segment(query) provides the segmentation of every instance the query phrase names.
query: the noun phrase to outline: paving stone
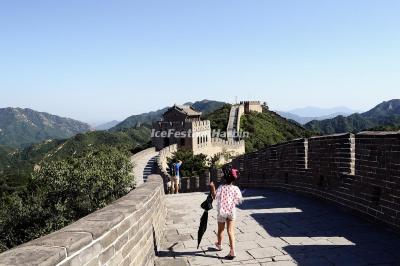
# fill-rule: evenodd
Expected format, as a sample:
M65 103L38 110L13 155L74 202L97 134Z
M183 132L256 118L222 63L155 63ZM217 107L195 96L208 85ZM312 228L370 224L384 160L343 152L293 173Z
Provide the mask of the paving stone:
M197 248L198 242L197 240L186 240L188 241L183 241L182 243L185 248ZM201 244L200 242L200 247L204 247L213 245L213 243L206 238L207 239L202 239Z
M236 250L235 252L236 258L233 260L238 261L249 261L254 259L254 257L250 255L247 251L240 250ZM221 253L223 254L221 257L228 255L229 251L230 250L226 250L225 253ZM225 263L229 261L224 260Z
M175 259L184 259L191 265L215 265L224 264L232 266L239 265L274 265L278 266L293 265L365 265L369 264L396 265L400 260L400 236L387 232L380 227L372 226L366 221L354 217L348 212L344 212L328 204L292 193L264 190L248 190L248 193L262 193L263 196L249 196L249 201L245 201L237 211L237 218L235 225L237 258L231 262L222 258L229 253L228 237L225 230L223 241L223 251L217 251L213 244L217 239L216 235L217 225L215 208L209 212L209 218L208 229L203 237L201 249L197 251L197 231L202 211L199 206L205 198L204 193L192 193L175 195L166 197L166 207L174 209L168 213L171 220L167 220L161 255L165 256L166 261L173 263ZM174 244L170 252L167 248Z
M259 239L263 239L263 237L258 234L254 232L252 233L246 233L238 234L236 235L236 239L238 242L243 241L255 240Z
M198 228L179 228L178 230L177 228L178 234L182 235L183 234L189 234L196 233L197 235Z
M283 253L277 249L273 247L267 247L265 248L260 248L248 250L247 252L249 252L251 256L257 259L272 257L276 256L283 255Z
M166 240L169 242L180 242L184 241L193 240L193 239L190 234L185 234L183 235L166 235Z
M247 250L252 249L260 247L259 246L256 241L254 241L248 240L250 241L246 241L236 242L235 244L235 248L238 250Z
M291 261L279 261L275 262L265 262L261 263L261 266L294 266L298 265L298 263ZM322 266L324 265L319 265Z
M164 250L168 250L179 249L185 248L183 244L185 242L171 242L163 241L160 246L160 249Z
M332 243L336 245L355 245L354 243L347 239L343 237L329 237L327 240Z
M197 255L190 258L189 263L191 265L205 266L206 265L221 265L222 263L222 261L218 257L210 255L206 254L208 255L201 254L203 255Z
M313 240L308 237L282 237L281 239L288 243L290 245L298 245L310 243L313 243Z
M334 264L326 259L327 258L319 257L318 258L312 257L307 257L309 258L305 258L298 260L296 260L296 262L298 265L315 266L325 266L336 265Z
M289 255L278 255L280 256L275 256L273 257L273 261L293 261L293 258Z
M269 238L265 239L259 239L255 240L256 243L263 248L270 247L283 247L288 245L288 243L279 238Z
M188 266L189 264L186 259L178 258L177 259L173 258L157 258L155 262L155 266Z

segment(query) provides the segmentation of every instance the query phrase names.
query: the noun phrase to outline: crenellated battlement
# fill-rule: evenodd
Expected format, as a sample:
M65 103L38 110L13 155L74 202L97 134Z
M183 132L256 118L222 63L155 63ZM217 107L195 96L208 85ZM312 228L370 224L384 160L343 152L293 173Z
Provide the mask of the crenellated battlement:
M240 101L240 104L246 105L244 104L257 105L261 105L261 102L259 101Z
M210 122L209 120L202 120L198 121L192 121L191 123L191 127L194 134L197 131L203 131L207 130L209 131L211 129Z
M400 229L400 171L400 132L363 132L355 135L348 133L300 139L267 147L261 150L237 157L231 163L241 171L240 185L247 187L273 187L287 189L309 194L321 198L332 201L355 210L370 218L384 222L395 228Z
M239 141L231 140L226 140L219 138L212 138L211 141L212 144L215 145L222 145L228 147L237 147L244 146L244 140Z
M210 121L208 120L201 120L199 121L192 121L193 126L200 127L204 126L208 126L210 125Z

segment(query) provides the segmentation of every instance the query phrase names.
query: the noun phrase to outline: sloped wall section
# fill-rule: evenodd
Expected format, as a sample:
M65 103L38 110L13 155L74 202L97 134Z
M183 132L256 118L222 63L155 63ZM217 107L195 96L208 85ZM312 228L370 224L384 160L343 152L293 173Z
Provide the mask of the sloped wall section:
M168 171L168 161L167 163L168 158L172 157L174 152L178 150L177 144L173 144L164 148L159 151L159 155L157 159L157 165L156 169L158 174L162 177L164 185L164 191L167 191L167 182L170 181L171 176L170 175Z
M104 208L93 213L58 231L27 243L0 254L0 265L57 265L61 266L74 265L154 265L154 259L162 237L166 214L166 209L164 198L163 182L160 175L150 175L147 182L135 189L128 194Z
M396 229L400 229L400 132L364 132L356 135L350 134L341 134L304 139L300 139L285 143L268 147L262 150L240 156L232 161L232 165L241 170L239 184L245 187L273 187L286 189L309 194L324 199L335 202L364 214L368 217L385 223Z

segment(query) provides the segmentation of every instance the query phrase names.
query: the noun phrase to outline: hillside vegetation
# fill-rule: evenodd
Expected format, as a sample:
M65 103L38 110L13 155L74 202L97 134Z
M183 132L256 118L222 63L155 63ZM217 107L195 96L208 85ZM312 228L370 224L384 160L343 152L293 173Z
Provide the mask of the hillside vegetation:
M65 140L54 140L32 145L24 149L16 150L0 146L0 154L3 158L5 163L0 170L0 251L7 249L59 229L76 220L104 206L123 195L134 186L134 178L130 161L130 156L134 153L146 148L150 139L150 127L138 127L116 132L99 131L80 134Z
M9 159L13 150L12 148L6 146L0 145L0 176L1 174L1 170L5 168L9 163Z
M251 112L242 116L241 121L241 130L244 131L249 132L249 138L245 139L246 152L250 152L264 148L266 146L288 141L293 139L312 136L312 133L296 123L286 119L271 111L266 111L263 113Z
M207 100L206 99L204 100L196 102L190 105L196 110L202 112L202 115L206 115L213 112L218 109L224 106L227 103L217 101Z
M380 104L368 111L360 114L357 113L346 117L342 116L338 116L334 118L318 121L315 120L310 122L305 125L306 128L317 132L321 134L329 134L351 132L355 133L367 130L374 130L381 129L379 130L395 129L400 126L400 99L394 99Z
M227 127L231 106L230 104L226 104L214 111L208 114L203 116L203 119L208 120L210 120L211 130L216 130L221 129L219 130L224 131L228 128Z
M0 108L0 145L4 145L16 148L21 147L25 147L33 143L39 143L45 140L52 139L59 139L68 138L78 133L86 132L90 130L90 126L88 124L68 118L61 117L42 112L38 112L30 109L12 108Z
M0 203L0 252L59 229L84 216L96 210L105 206L128 192L133 185L132 167L128 155L112 146L100 146L95 148L89 147L79 153L62 159L42 161L38 170L34 171L25 188L6 195L2 195Z
M312 133L293 121L284 118L272 111L265 110L263 113L252 112L241 117L241 130L244 131L249 132L249 138L245 138L246 152L254 151L262 148L268 145L271 145L302 137L311 136ZM213 129L225 131L227 127L231 105L226 103L224 106L205 116L204 119L210 120L212 130Z
M0 146L0 155L1 159L0 170L0 195L6 195L24 188L29 181L33 172L35 165L39 166L44 162L49 162L57 160L63 160L75 156L80 156L86 153L88 149L98 149L104 146L112 147L122 152L128 156L145 148L149 145L150 137L150 128L146 127L139 127L117 132L97 131L78 134L70 139L58 140L51 140L29 146L23 149L15 150L5 147Z

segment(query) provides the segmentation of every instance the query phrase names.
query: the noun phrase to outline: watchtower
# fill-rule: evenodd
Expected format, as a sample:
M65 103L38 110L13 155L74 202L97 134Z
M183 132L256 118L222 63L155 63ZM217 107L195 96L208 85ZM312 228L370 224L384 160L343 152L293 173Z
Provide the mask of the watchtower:
M174 105L164 113L160 121L153 123L152 138L152 142L158 151L159 150L172 144L177 144L179 149L190 149L195 153L197 148L203 144L205 145L211 141L211 133L210 120L202 121L201 118L202 113L197 111L190 106L182 106Z

